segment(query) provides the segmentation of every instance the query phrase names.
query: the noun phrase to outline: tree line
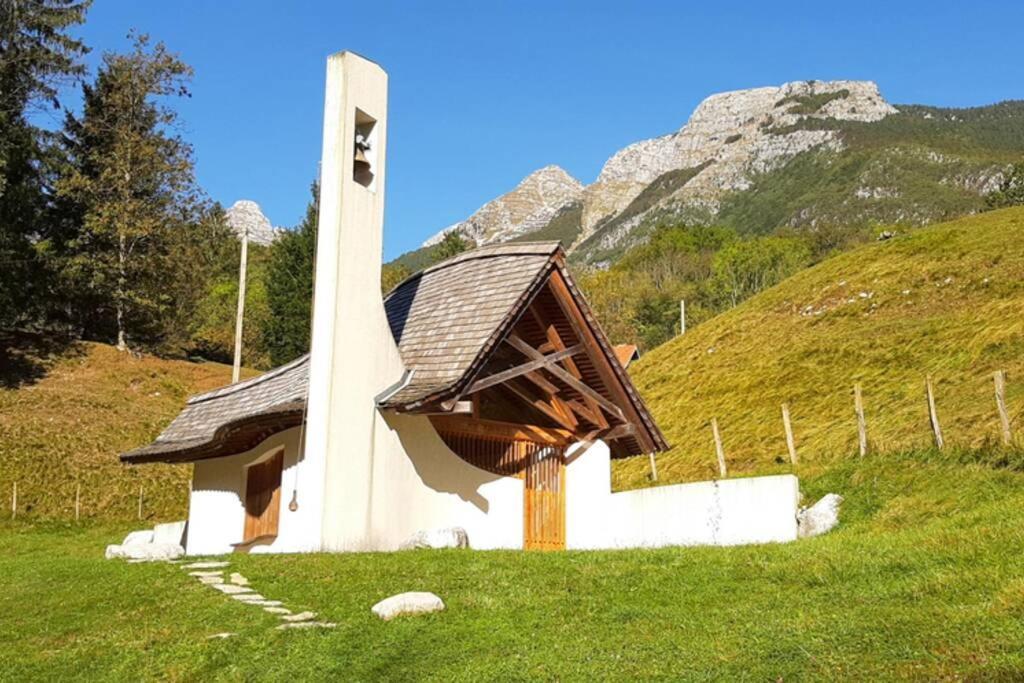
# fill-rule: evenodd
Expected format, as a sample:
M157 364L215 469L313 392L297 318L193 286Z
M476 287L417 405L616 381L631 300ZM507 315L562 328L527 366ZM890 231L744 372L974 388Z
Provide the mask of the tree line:
M163 44L141 34L131 33L132 48L124 53L105 52L91 78L82 60L91 49L70 32L85 21L91 0L22 0L0 3L0 327L113 343L119 348L182 356L198 355L221 360L231 357L239 247L222 209L196 184L193 146L183 137L173 102L190 96L191 67ZM292 332L296 292L311 292L311 272L293 267L294 252L311 251L310 214L278 249L257 250L251 287L253 323L246 331L246 362L259 366L292 354L302 345L302 333ZM81 97L80 113L74 112L61 101L61 93L77 90ZM290 280L283 289L271 272L285 270ZM38 123L58 115L56 130Z

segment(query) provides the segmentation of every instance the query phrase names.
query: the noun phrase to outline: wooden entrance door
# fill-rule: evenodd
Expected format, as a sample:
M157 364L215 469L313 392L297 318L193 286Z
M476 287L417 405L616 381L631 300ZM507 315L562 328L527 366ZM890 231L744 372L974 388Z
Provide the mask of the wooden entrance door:
M244 535L244 541L249 541L260 537L277 535L280 500L280 492L283 461L283 450L279 450L266 461L249 467L247 471L247 478L245 504L246 513Z
M560 550L565 548L565 476L564 451L560 448L545 446L534 446L525 471L524 484L524 549Z

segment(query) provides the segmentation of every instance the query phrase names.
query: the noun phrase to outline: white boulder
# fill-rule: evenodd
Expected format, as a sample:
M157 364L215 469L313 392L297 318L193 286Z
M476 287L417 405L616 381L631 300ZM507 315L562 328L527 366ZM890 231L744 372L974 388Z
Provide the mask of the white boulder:
M122 542L122 545L132 545L153 543L154 537L154 530L140 530L131 532L126 536Z
M452 527L420 531L401 544L400 550L421 549L428 548L432 549L447 548L469 548L469 541L467 532L462 527Z
M798 530L798 537L812 537L826 533L838 525L840 506L844 499L840 494L829 493L823 497L812 506L808 508L802 508L797 512Z
M372 607L372 612L380 618L387 621L399 616L421 614L444 610L445 606L441 598L431 592L406 592L389 597L379 602Z
M169 543L179 545L185 545L185 539L186 521L179 521L177 522L158 524L154 525L152 543Z
M182 557L185 551L181 545L169 543L144 543L146 544L108 545L105 552L106 559L120 559L154 561L164 561L176 559Z

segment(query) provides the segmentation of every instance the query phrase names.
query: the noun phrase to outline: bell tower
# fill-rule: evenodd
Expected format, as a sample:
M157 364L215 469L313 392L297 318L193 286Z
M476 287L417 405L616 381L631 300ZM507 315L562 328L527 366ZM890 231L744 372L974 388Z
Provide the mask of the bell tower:
M402 376L403 367L387 321L380 288L387 134L387 74L380 66L352 52L342 52L328 57L324 114L308 406L304 463L308 494L303 504L322 510L319 534L322 550L359 550L368 535L374 452L374 428L379 417L374 398Z

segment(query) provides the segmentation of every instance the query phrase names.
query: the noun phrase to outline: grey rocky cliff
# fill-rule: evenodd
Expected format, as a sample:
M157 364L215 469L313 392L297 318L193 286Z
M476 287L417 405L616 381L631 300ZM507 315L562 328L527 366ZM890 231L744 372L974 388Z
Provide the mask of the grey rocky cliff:
M248 230L250 243L267 246L273 243L279 235L280 230L273 227L256 202L249 200L238 200L224 213L227 223L239 238Z
M423 246L430 246L439 242L450 232L456 231L480 245L495 242L503 242L543 228L565 206L582 198L583 185L559 166L550 165L536 171L525 177L515 189L487 203L466 220L448 227L424 242Z
M691 207L713 214L718 210L720 200L727 191L748 189L755 174L776 169L800 153L821 145L839 149L841 142L832 130L785 130L803 118L831 119L853 121L876 121L898 111L883 99L875 83L867 81L798 81L775 87L764 87L717 94L706 98L679 131L665 136L635 143L617 152L607 161L594 184L585 189L582 239L587 238L601 219L622 210L650 183L668 171L708 165L670 197L664 199L656 209ZM634 225L644 220L641 214L630 221Z

